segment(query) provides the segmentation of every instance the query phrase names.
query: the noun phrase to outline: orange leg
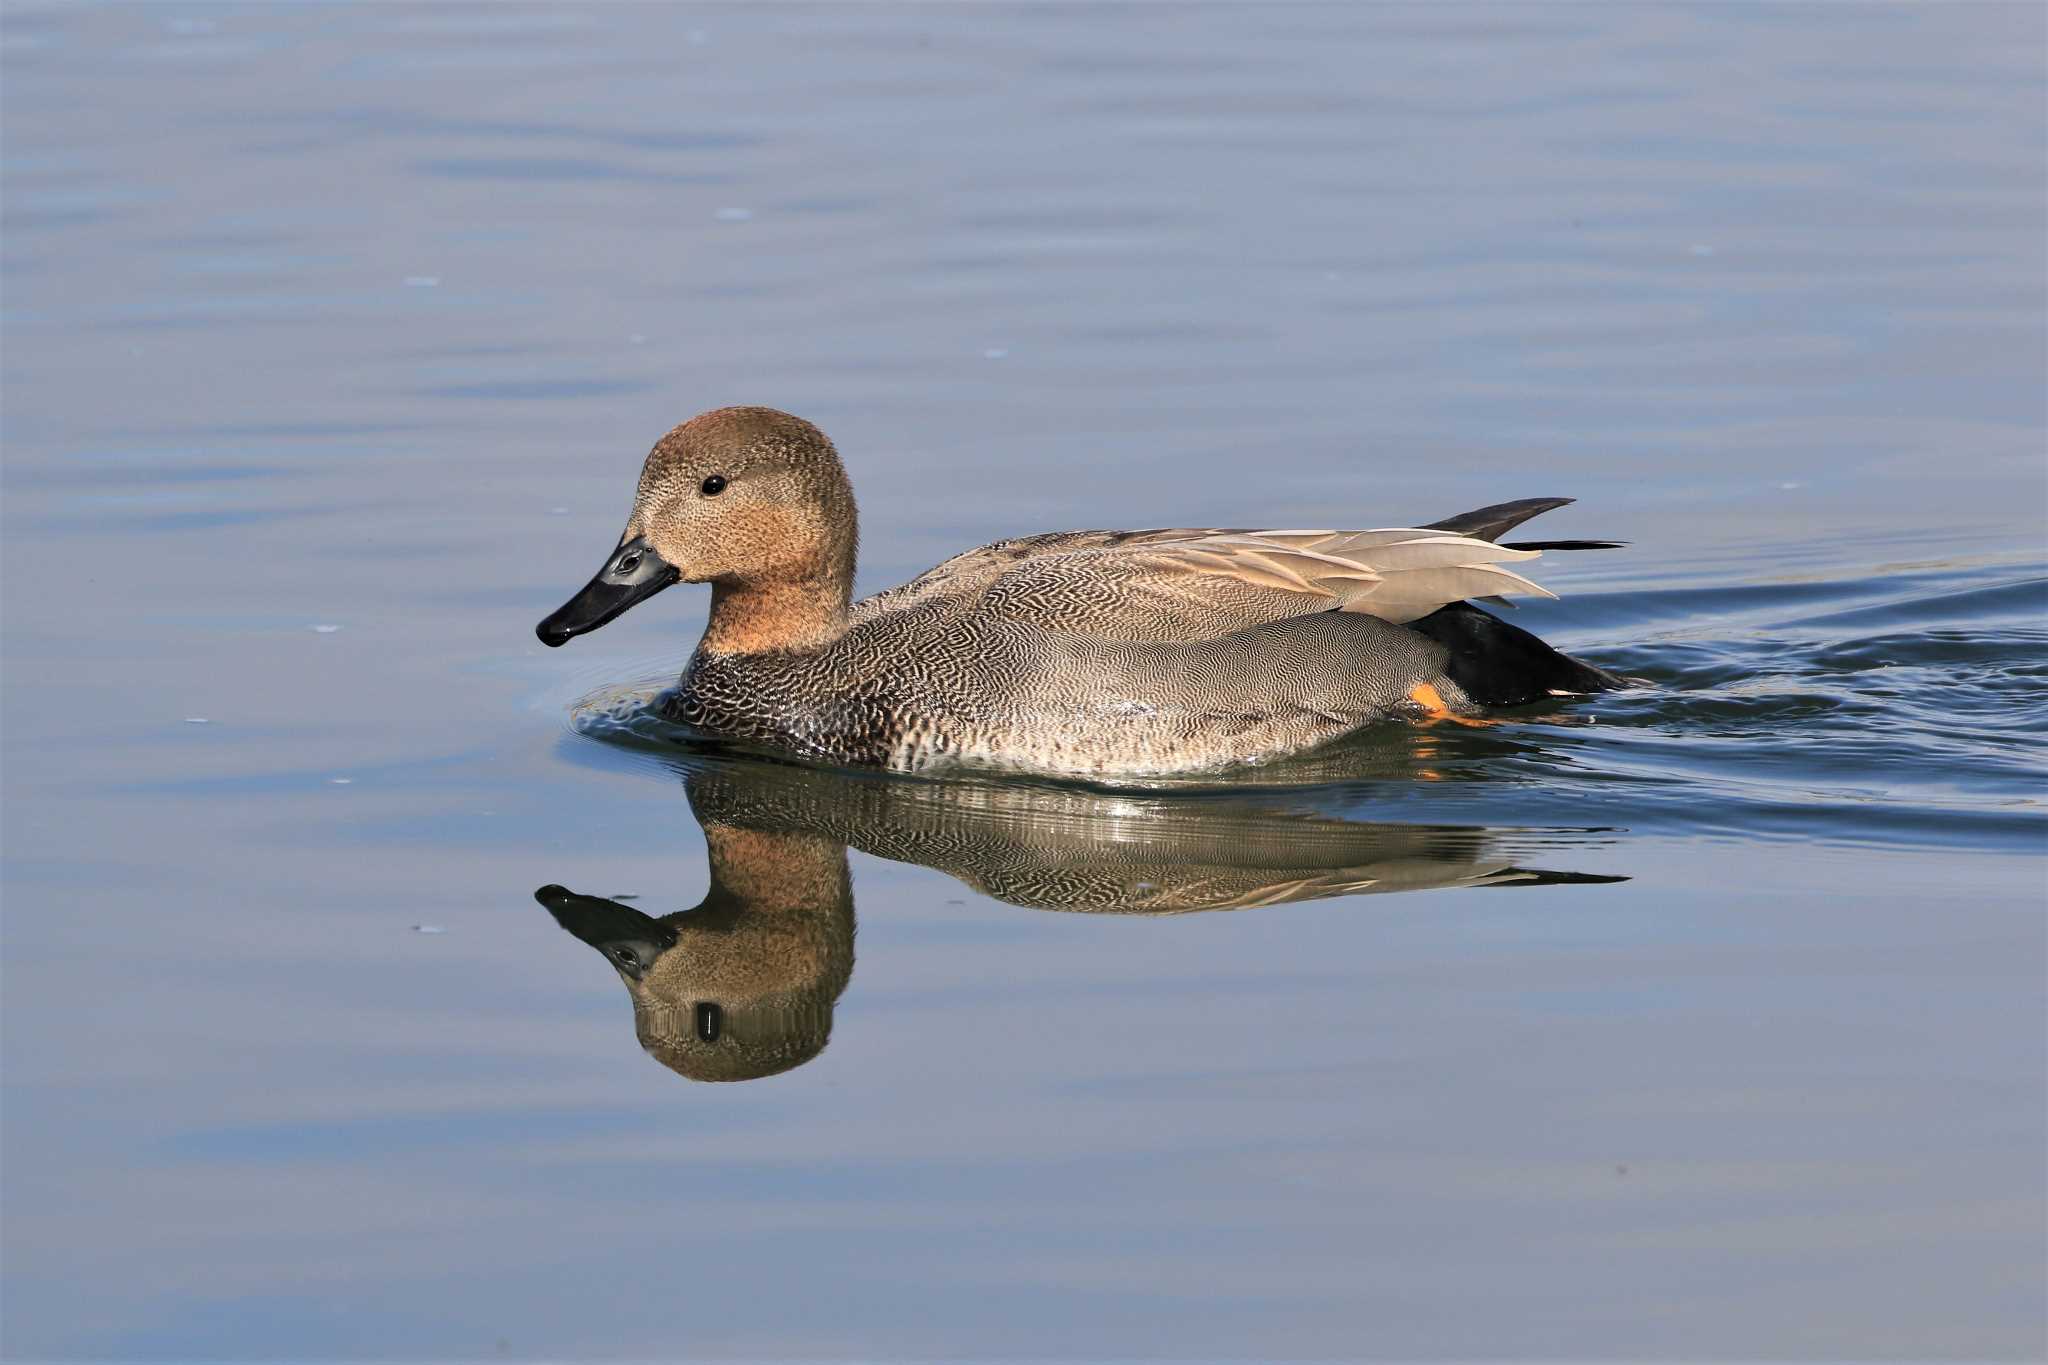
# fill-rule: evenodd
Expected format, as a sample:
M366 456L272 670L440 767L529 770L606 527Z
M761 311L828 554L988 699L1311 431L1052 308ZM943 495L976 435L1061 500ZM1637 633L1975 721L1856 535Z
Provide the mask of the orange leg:
M1410 690L1409 699L1423 710L1423 724L1432 724L1444 720L1463 726L1478 728L1490 727L1500 723L1496 721L1464 717L1453 714L1435 687L1427 683L1420 683Z

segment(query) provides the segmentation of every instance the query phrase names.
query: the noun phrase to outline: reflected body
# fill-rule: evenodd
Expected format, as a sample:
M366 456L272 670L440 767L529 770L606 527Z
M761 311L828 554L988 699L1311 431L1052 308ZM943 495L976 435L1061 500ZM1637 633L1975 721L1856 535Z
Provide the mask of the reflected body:
M606 957L633 998L636 1036L650 1054L690 1080L756 1080L815 1058L830 1038L834 1008L852 974L855 913L847 849L940 870L993 899L1039 909L1163 916L1205 910L1243 909L1347 895L1448 888L1607 883L1626 878L1522 868L1510 852L1516 833L1467 827L1359 823L1245 798L1127 797L1075 789L973 782L937 784L746 761L702 760L681 769L691 809L705 831L711 887L698 907L657 918L623 903L550 885L534 893L562 927ZM1597 842L1603 831L1544 831L1543 844Z
M550 647L599 626L678 580L712 584L708 630L670 698L675 718L706 735L757 742L822 762L913 771L974 766L1093 777L1214 771L1301 754L1390 716L1478 716L1491 709L1620 688L1623 678L1568 657L1465 600L1544 591L1504 564L1536 558L1543 549L1607 548L1609 541L1498 542L1503 533L1569 499L1534 499L1488 507L1421 528L1356 531L1153 530L1064 532L996 542L954 557L907 584L852 603L857 516L851 487L832 443L810 422L767 408L727 408L704 414L668 433L647 456L625 535L592 582L536 629Z

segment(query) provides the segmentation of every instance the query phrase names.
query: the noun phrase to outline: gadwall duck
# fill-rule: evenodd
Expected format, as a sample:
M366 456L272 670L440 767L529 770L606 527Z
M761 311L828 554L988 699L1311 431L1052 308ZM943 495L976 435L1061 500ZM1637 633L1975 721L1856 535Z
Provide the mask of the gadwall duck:
M996 542L955 557L904 585L852 602L858 522L852 489L832 442L810 422L770 408L732 407L705 413L668 432L647 457L624 534L596 577L536 629L542 643L556 647L681 580L713 585L708 629L663 707L671 718L701 733L841 765L920 771L963 766L1096 778L1199 773L1299 754L1387 717L1476 718L1490 709L1614 689L1626 680L1566 656L1465 600L1547 592L1506 567L1544 550L1610 545L1586 541L1495 543L1510 528L1569 499L1537 499L1497 505L1416 528L1345 531L1181 529L1061 532Z

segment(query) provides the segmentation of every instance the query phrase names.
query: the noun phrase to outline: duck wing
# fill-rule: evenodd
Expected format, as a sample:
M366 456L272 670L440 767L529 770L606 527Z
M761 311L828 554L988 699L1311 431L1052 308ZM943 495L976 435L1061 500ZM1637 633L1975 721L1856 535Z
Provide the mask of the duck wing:
M1537 558L1540 551L1509 548L1476 537L1430 527L1367 530L1182 530L1123 533L1120 540L1041 549L998 570L982 565L978 612L1064 632L1125 640L1179 640L1211 638L1265 622L1331 610L1364 613L1395 624L1416 620L1453 601L1512 593L1554 596L1503 564Z
M1181 528L1153 530L1095 530L1046 533L997 541L956 555L911 580L868 597L854 606L857 614L868 615L949 600L964 607L978 603L992 583L1025 562L1054 555L1142 543L1218 534L1214 531Z

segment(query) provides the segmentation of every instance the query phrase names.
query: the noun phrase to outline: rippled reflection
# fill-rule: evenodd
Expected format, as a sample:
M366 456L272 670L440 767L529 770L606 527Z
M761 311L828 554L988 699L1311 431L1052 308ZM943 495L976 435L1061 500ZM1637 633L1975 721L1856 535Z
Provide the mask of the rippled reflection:
M1624 877L1526 867L1522 859L1608 842L1611 830L1528 830L1358 822L1250 796L1130 796L1043 785L926 782L745 761L695 760L677 766L709 850L710 889L699 906L657 917L620 902L549 885L535 894L562 927L607 957L632 997L638 1041L659 1061L694 1080L750 1080L799 1067L823 1050L854 964L855 909L846 849L934 868L997 900L1038 909L1159 916L1268 906L1337 896L1447 888L1608 883Z

